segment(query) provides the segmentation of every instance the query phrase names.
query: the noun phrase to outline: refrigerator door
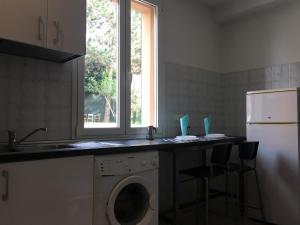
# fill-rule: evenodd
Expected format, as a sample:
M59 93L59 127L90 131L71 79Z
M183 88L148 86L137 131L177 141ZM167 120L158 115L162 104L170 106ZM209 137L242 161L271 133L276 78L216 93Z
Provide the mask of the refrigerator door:
M288 91L275 92L259 93L253 93L247 94L247 123L285 123L298 122L298 103L297 99L298 92L295 90Z
M298 141L298 124L247 124L247 137L248 141L260 141L257 159L257 169L265 212L266 220L267 222L281 225L300 225L299 212L299 164ZM247 195L247 201L249 205L259 206L258 195L256 183L254 177L249 175L247 179L248 190L246 191ZM256 210L249 210L249 216L257 219L261 219L261 214Z

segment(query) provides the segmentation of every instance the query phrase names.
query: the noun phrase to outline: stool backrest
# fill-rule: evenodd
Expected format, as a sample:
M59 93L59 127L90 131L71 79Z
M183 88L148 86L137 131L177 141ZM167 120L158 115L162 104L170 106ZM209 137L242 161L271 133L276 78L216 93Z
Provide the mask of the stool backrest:
M223 144L221 145L217 145L213 147L213 149L211 159L211 163L218 164L226 165L230 158L232 145L230 144Z
M239 144L239 158L242 160L252 160L256 159L259 143L260 142L246 142Z

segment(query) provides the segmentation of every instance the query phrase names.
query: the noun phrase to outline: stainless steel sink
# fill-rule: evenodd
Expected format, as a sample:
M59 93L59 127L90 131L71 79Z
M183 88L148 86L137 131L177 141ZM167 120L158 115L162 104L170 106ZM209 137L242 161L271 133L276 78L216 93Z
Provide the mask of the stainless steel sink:
M121 143L109 142L98 142L98 144L106 146L117 147L125 145Z
M49 145L36 145L20 146L20 149L19 149L21 152L42 151L60 150L65 149L71 149L76 147L66 144L51 144Z
M12 152L11 149L10 151L7 145L1 145L0 148L0 153L3 153Z
M35 149L46 150L53 150L66 149L70 149L75 148L77 147L67 144L58 144L54 145L40 145L34 146L37 148Z
M0 153L17 152L30 152L43 151L47 151L65 149L72 149L77 147L67 144L55 144L57 145L52 144L50 145L24 145L16 146L14 150L10 150L7 145L1 145L0 148Z

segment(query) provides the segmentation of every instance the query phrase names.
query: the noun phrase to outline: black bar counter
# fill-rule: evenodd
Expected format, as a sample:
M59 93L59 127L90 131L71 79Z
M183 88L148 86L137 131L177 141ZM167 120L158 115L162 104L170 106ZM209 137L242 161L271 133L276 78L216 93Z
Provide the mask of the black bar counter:
M33 160L38 160L50 158L56 158L89 155L95 155L118 154L131 152L150 151L165 151L175 153L182 151L186 148L197 146L205 148L216 144L227 143L239 143L246 139L243 137L227 137L222 139L212 140L208 140L204 138L200 138L200 140L194 141L176 142L169 138L160 138L153 140L137 139L129 140L107 141L81 141L69 144L64 144L64 148L58 149L54 146L59 146L59 144L47 145L49 148L42 148L46 145L26 145L20 146L19 150L14 152L10 151L0 151L0 163L4 163Z
M173 163L173 217L172 224L177 225L179 224L179 210L180 206L178 198L179 186L178 161L181 152L182 153L186 154L188 149L197 150L201 151L203 160L206 158L206 150L218 144L226 144L224 143L237 144L242 142L246 139L243 137L227 137L220 139L207 139L201 136L199 140L189 141L175 141L174 138L158 138L154 140L137 139L131 140L101 141L80 141L73 143L66 144L30 145L18 146L19 150L14 152L8 151L0 151L0 163L9 163L23 161L48 159L53 158L72 157L76 156L91 155L100 156L100 155L128 153L146 151L157 151L168 152L172 155ZM5 148L4 144L1 149ZM57 147L61 146L61 148Z

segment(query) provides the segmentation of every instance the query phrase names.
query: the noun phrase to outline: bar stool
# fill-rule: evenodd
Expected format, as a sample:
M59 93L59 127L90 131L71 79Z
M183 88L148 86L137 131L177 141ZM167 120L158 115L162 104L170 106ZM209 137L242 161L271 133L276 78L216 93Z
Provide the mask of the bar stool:
M255 208L252 206L246 205L244 202L245 191L244 184L244 179L246 174L250 172L254 172L259 198L259 203L260 205L258 209L260 209L262 220L265 220L265 215L264 213L262 197L260 188L259 181L256 169L256 161L259 143L260 142L243 142L238 145L239 147L239 157L240 163L229 163L229 171L232 173L236 173L237 177L238 177L237 188L237 194L236 192L238 205L242 214L244 211L244 207L250 207Z
M228 177L229 173L228 168L228 162L230 158L231 151L232 145L230 144L224 144L220 145L216 145L213 149L210 161L210 165L205 166L201 166L194 168L179 171L180 174L183 174L191 176L198 179L202 179L205 183L204 187L205 197L205 224L208 225L208 217L209 199L210 191L209 187L210 179L218 177L222 175L225 175L226 180L225 185L226 192L227 194L228 192ZM227 205L228 207L228 197L226 193L226 207Z

